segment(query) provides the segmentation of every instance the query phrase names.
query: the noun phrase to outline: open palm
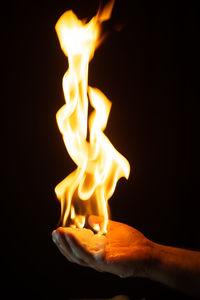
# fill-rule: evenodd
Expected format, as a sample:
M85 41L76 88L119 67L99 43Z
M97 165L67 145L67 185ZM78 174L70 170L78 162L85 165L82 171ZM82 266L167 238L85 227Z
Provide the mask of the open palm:
M53 239L61 252L69 261L85 266L91 267L101 272L107 272L115 274L121 277L140 276L145 276L148 266L151 243L144 235L137 230L125 224L113 221L109 221L107 229L106 239L106 243L102 259L98 259L82 245L75 235L75 234L70 233L64 228L59 228L53 232ZM92 229L97 223L101 227L102 218L95 216L90 216L88 221Z

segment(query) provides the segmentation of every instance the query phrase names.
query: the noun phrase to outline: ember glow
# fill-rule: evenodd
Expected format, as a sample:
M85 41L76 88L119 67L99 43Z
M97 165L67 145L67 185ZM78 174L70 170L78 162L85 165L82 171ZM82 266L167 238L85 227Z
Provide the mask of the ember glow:
M130 167L129 163L113 146L104 133L107 123L111 107L111 103L103 93L96 88L88 86L88 68L89 62L92 58L95 50L99 45L102 39L100 32L102 22L109 19L113 8L114 1L110 1L103 9L99 9L96 16L87 23L78 19L71 10L64 13L60 18L56 24L56 30L62 50L68 58L69 67L63 78L63 90L66 103L59 110L56 115L58 126L63 138L67 150L70 156L77 166L77 168L55 187L55 192L61 204L61 218L62 226L68 226L82 228L85 226L86 218L92 214L102 216L104 221L100 229L98 225L93 229L100 233L106 233L107 224L109 215L108 201L113 194L115 190L117 182L122 176L128 179L130 171ZM89 102L93 109L88 117L88 110Z

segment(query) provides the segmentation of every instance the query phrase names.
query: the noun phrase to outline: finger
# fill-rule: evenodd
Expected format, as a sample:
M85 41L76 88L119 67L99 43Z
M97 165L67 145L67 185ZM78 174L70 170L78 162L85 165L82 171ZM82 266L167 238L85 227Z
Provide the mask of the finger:
M88 221L89 225L94 229L96 226L100 226L98 227L102 228L102 225L104 221L104 218L100 216L92 215L90 217L89 215ZM120 225L120 223L119 222L115 222L115 221L110 220L108 221L108 225L107 227L108 231L115 229L116 227Z
M70 249L70 258L72 262L78 264L82 266L88 266L86 262L85 264L85 262L74 250L71 246L66 237L65 235L64 237L63 237L68 244L68 245Z
M66 233L64 229L64 228L61 227L57 229L58 238L59 242L59 246L58 246L60 251L70 262L78 264L83 266L87 266L86 265L83 260L79 257L75 255L73 250L69 244L66 238Z
M101 225L103 221L103 217L92 215L90 215L88 219L88 221L89 225L93 228L96 224Z
M96 261L95 256L93 253L91 253L84 248L79 242L76 237L72 234L66 234L68 235L67 238L73 252L83 260L86 266L91 267L96 270L100 272L101 272L105 271L103 270L101 265L103 261Z
M93 263L94 258L93 255L84 248L73 234L69 233L68 232L65 236L71 248L74 255L74 256L78 257L83 260L83 261L89 265Z
M103 217L99 216L91 215L90 217L89 215L88 222L89 224L93 230L98 231L103 229L104 227L104 223L105 219Z
M59 231L55 230L52 234L52 238L54 242L58 248L61 253L71 262L72 262L71 256L70 253L71 249L70 248L67 244L67 242L65 246L64 244L61 237L59 233Z

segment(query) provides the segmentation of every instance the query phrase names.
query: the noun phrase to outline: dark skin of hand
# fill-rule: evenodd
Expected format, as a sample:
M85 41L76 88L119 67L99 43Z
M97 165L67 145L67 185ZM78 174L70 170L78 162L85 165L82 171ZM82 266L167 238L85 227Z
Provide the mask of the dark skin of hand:
M71 262L79 264L83 266L91 267L100 272L108 272L123 277L144 277L158 281L164 284L181 291L200 298L200 252L182 249L160 245L149 240L139 231L125 224L113 221L109 221L107 229L106 242L103 258L98 259L91 253L86 250L80 243L74 234L66 231L65 228L61 227L54 231L52 235L53 239L61 253ZM101 227L102 220L100 217L90 216L88 222L93 229L96 223Z

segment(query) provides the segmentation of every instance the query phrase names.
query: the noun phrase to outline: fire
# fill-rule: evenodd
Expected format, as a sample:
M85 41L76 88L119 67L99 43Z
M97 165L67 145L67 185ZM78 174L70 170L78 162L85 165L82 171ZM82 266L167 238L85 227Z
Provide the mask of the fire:
M61 203L61 222L64 227L66 223L73 227L84 228L87 216L94 214L102 216L104 221L101 229L97 226L93 229L100 233L106 233L107 224L109 215L108 201L114 193L117 182L122 176L128 179L130 171L130 167L129 163L113 146L104 133L111 108L111 103L103 93L96 88L88 86L88 65L102 39L100 32L102 22L110 18L114 2L115 1L111 0L103 9L99 9L96 15L87 23L78 19L72 11L66 11L60 18L55 26L61 47L64 53L68 58L69 67L63 78L63 90L66 103L59 110L56 115L58 126L63 138L67 150L70 156L77 166L77 168L56 186L55 190L57 197ZM88 117L88 110L89 102L93 109Z

